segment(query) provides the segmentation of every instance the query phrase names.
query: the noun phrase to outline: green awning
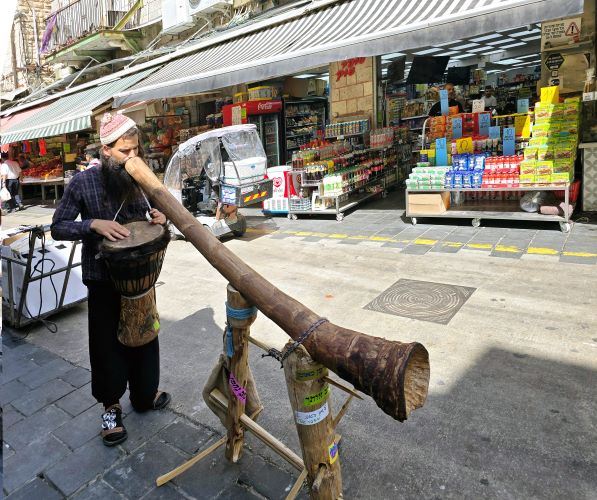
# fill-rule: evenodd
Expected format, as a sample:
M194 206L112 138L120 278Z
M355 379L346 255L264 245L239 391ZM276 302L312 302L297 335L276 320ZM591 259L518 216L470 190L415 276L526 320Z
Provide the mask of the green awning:
M87 129L93 128L92 121L93 109L112 99L115 94L125 90L147 76L157 68L152 68L105 84L62 97L38 112L14 125L6 130L2 130L0 137L0 144L9 144L14 142L38 138L55 136Z

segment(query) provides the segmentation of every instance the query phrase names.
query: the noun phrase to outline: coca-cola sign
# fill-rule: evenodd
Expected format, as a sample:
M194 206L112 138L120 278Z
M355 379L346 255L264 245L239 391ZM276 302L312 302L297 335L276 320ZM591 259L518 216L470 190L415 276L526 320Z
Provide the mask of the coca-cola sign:
M246 105L247 110L248 114L259 114L276 113L282 111L282 101L277 101L269 100L267 101L249 101L242 104Z

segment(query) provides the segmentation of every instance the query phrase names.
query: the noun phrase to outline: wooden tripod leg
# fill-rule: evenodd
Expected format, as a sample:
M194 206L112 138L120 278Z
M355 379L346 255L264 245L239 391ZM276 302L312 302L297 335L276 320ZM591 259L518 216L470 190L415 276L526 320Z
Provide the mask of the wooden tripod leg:
M307 470L303 469L297 480L288 494L285 500L294 500L298 494L303 485L304 482L307 477Z
M250 325L256 320L256 314L247 318L239 319L227 316L228 326L232 329L233 355L229 361L230 379L230 384L235 386L230 390L231 396L228 401L226 424L228 438L225 455L230 462L235 463L239 460L242 454L244 442L244 429L241 423L241 416L245 413L246 390L249 378L248 353L248 340L250 332ZM239 310L247 309L251 307L241 294L228 284L227 291L227 303L229 308Z
M304 381L300 374L314 372L319 365L311 358L304 347L299 346L288 357L284 365L284 369L290 403L293 410L298 435L300 443L310 491L311 500L337 499L342 497L342 484L340 464L331 411L329 393L329 386L322 378Z
M173 479L187 470L204 458L226 443L228 437L222 437L222 438L186 462L167 473L161 476L156 479L156 485L159 487Z

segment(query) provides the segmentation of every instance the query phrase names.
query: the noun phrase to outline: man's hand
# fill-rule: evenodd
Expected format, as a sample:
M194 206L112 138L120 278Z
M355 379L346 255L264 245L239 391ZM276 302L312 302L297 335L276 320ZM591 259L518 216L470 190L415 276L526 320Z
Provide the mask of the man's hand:
M98 219L94 219L91 224L90 227L93 231L103 236L111 241L115 241L123 239L130 235L130 231L120 224L115 221Z
M150 224L158 224L162 225L166 223L166 216L158 210L154 208L149 211L151 218Z

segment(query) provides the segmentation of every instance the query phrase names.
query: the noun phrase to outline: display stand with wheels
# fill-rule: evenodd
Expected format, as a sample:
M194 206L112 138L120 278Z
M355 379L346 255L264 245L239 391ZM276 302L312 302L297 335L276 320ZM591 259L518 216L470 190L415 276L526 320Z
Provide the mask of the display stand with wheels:
M478 227L483 219L516 220L539 222L559 222L561 231L567 234L570 230L570 222L571 210L569 210L570 190L570 183L563 186L525 187L499 188L468 188L427 190L421 189L406 189L406 210L405 215L410 218L413 225L417 224L418 218L460 218L471 219L473 227ZM564 206L562 215L550 215L525 212L520 209L519 200L501 200L465 201L460 205L451 207L442 213L437 214L423 213L418 213L412 209L413 205L409 201L409 197L414 194L433 193L488 192L530 192L533 191L564 191Z

